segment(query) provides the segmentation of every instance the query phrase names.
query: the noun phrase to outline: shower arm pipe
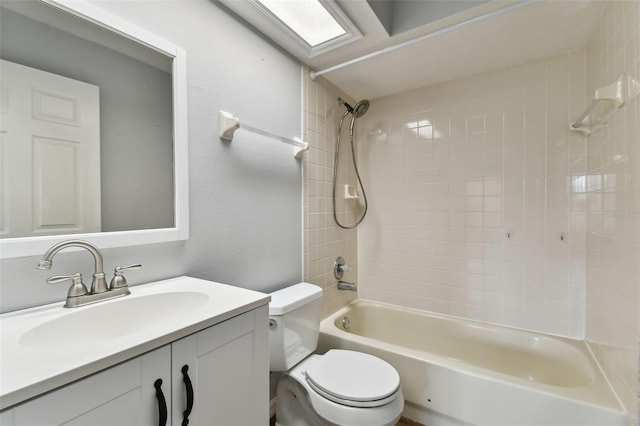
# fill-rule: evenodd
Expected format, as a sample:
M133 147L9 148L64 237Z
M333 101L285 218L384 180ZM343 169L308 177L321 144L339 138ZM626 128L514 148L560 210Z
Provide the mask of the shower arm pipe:
M241 127L246 130L254 133L286 143L295 147L294 154L296 158L301 158L303 153L309 149L309 143L295 137L293 138L287 138L244 123L241 126L240 119L225 111L219 111L219 120L220 138L227 141L232 141L233 139L234 132Z
M321 70L308 72L311 80L315 80L317 77L349 66L399 49L418 43L451 31L483 20L501 15L543 0L524 0L517 3L483 14L426 34L414 38L364 55L341 63Z

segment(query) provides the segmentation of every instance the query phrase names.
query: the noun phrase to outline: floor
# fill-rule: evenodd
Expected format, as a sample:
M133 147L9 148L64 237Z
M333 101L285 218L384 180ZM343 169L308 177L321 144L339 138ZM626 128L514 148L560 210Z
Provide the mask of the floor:
M424 425L411 419L409 419L405 417L401 417L400 421L395 425L398 426L426 426Z
M410 419L403 417L402 417L396 425L397 426L426 426L422 424ZM273 416L270 420L270 426L275 426L275 416Z

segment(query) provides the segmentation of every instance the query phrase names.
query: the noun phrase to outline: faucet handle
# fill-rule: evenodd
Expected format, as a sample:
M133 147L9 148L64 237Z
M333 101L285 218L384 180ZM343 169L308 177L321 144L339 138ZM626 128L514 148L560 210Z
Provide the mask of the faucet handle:
M351 268L347 265L343 257L339 256L336 260L334 264L334 276L337 280L341 280L345 272L350 272Z
M84 295L88 294L88 289L84 284L82 280L82 276L80 273L76 273L72 275L53 276L48 278L47 281L48 284L56 284L72 280L73 282L68 292L68 297L75 297Z
M122 266L115 267L114 272L114 276L110 283L110 289L114 289L118 288L127 287L127 283L126 279L123 274L123 271L128 270L133 270L141 268L143 266L140 264L134 264L126 266L120 267Z
M119 266L115 267L114 272L117 274L121 274L121 272L127 270L131 270L140 269L142 266L142 264L134 264L126 266L123 267Z

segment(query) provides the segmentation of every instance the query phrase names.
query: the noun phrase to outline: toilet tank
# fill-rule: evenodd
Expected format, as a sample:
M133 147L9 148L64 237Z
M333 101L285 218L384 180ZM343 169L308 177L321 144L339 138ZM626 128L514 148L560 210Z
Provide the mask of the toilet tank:
M269 333L270 355L270 371L287 371L316 350L318 339L322 308L322 289L318 286L307 283L299 283L272 293L269 305Z

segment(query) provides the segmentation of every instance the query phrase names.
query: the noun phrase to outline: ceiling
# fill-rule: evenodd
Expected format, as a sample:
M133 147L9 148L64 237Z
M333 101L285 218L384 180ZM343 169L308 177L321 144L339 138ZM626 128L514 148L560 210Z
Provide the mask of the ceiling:
M298 57L313 70L319 71L437 31L437 34L404 47L322 74L325 78L354 99L373 99L443 82L515 65L581 48L587 44L606 4L604 0L545 0L524 2L518 1L472 0L335 0L363 35L361 39L339 48L310 58ZM480 17L519 3L519 9L485 18Z
M355 99L371 99L515 65L580 48L587 44L605 5L605 1L549 0L529 4L517 10L468 24L425 40L322 75L328 80ZM489 2L400 34L390 37L366 1L345 0L339 3L365 36L361 40L339 49L305 61L313 70L321 70L401 42L430 33L490 12L505 6L505 2Z

